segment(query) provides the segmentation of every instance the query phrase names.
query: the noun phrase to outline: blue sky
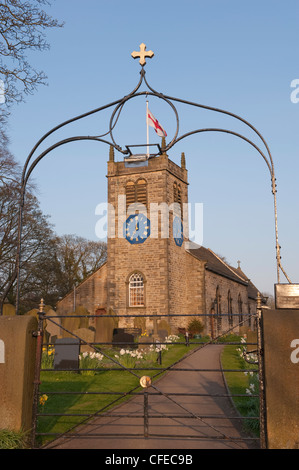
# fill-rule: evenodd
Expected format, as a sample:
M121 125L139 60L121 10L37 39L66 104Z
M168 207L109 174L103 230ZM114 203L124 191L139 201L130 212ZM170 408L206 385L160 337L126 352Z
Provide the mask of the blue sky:
M299 2L294 0L283 2L275 0L250 1L222 0L197 1L155 0L150 2L113 0L56 0L48 12L66 24L63 29L48 32L47 37L51 45L50 51L30 53L29 61L48 75L48 87L41 87L23 103L14 107L9 125L10 147L17 160L23 164L30 150L44 133L65 120L123 97L134 89L139 79L140 64L130 56L142 41L156 54L145 66L147 80L154 89L164 94L231 111L252 123L264 137L270 148L274 162L278 188L278 229L283 266L293 282L299 282L298 202L299 198L298 127L299 103L291 102L291 82L299 77L298 36ZM243 270L261 290L272 293L276 277L274 215L270 179L266 165L259 154L249 145L233 136L208 133L190 137L178 143L169 153L170 158L179 164L181 152L185 151L189 180L189 201L204 203L203 245L226 257L234 267L240 259ZM39 188L39 197L43 211L49 214L58 234L73 233L96 240L95 227L98 217L95 213L96 206L107 199L106 165L109 149L105 144L80 142L69 144L54 151L37 166L33 176ZM180 134L203 127L223 127L240 133L260 144L250 129L229 117L179 104ZM145 111L145 97L138 97L125 107L114 134L120 146L146 142ZM107 130L112 109L60 130L48 140L48 145L70 136L101 134ZM175 127L174 112L161 100L149 98L149 108L162 124L171 140ZM150 142L157 143L154 132L150 128Z

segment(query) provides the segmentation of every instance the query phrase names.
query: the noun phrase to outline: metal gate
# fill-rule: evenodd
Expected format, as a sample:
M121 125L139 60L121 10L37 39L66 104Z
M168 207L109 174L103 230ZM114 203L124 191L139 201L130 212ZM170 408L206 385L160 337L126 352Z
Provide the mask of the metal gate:
M233 315L235 324L224 332L214 333L214 337L207 338L196 335L192 339L187 332L176 337L172 336L164 341L157 342L149 337L147 341L118 344L116 350L114 343L91 343L78 336L56 321L67 318L46 315L41 306L39 314L34 391L32 441L32 448L61 446L69 439L116 439L127 438L163 439L168 438L192 439L203 442L214 440L231 443L234 448L250 446L266 448L264 385L262 334L259 308L257 314L244 314L241 322L237 315ZM42 366L43 355L54 351L55 345L44 341L45 321L55 324L82 346L87 346L106 361L105 366L89 367L58 368ZM225 345L241 349L240 353L246 362L246 368L223 368L219 360L213 367L206 366L205 361L214 354L217 358ZM249 393L231 393L225 379L226 374L240 374L240 373L258 377L259 389ZM104 378L116 373L116 388L107 390L105 386L87 390L78 385L81 374L92 374L85 379L93 382L101 373ZM124 364L120 354L124 351L135 351L136 357L140 346L149 350L154 361L152 365ZM258 401L259 411L254 415L242 416L230 402L235 399L244 401L253 400ZM250 319L257 334L255 341L244 344L244 339L229 337ZM184 357L165 364L163 351L166 347L175 352L175 348L183 348ZM248 421L259 423L259 435L252 435L242 429L236 433L231 431ZM54 409L48 406L55 399L56 403L72 398L76 403L75 407L63 404L61 410L56 404ZM53 426L48 429L43 425L48 420L53 422L64 421L65 429L58 429ZM93 402L93 410L83 403L81 408L78 400L83 397ZM128 381L129 389L119 389L118 385L124 383L123 373ZM211 314L202 316L209 317L208 322L213 323L215 319ZM224 388L216 384L220 376L224 384ZM130 433L130 426L134 423L134 433ZM119 354L111 354L111 346ZM222 314L223 319L228 315L232 320L232 314ZM66 372L62 379L54 378ZM229 405L234 411L228 413ZM120 425L121 420L128 424ZM167 320L171 320L171 316L167 315ZM210 409L208 403L214 404ZM115 430L114 421L118 423ZM94 316L88 315L89 320ZM73 315L78 318L83 316Z

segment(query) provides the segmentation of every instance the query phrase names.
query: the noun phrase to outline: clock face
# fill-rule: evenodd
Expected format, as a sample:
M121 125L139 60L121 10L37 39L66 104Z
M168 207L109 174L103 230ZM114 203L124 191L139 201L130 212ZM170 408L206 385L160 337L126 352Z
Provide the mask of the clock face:
M184 238L183 235L183 225L181 220L179 217L175 217L173 221L173 234L174 240L177 246L182 246Z
M147 238L149 237L150 233L150 222L148 218L143 214L131 214L127 219L124 224L124 236L128 241L129 243L133 244L137 244L144 243Z

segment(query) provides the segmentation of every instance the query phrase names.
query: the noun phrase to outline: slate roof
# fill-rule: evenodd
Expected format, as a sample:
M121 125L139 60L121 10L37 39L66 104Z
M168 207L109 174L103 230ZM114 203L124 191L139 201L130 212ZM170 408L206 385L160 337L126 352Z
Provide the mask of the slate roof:
M191 248L187 250L191 255L200 260L206 262L206 269L243 285L249 285L249 280L242 271L238 272L238 269L233 268L226 263L210 249L202 246L195 248Z

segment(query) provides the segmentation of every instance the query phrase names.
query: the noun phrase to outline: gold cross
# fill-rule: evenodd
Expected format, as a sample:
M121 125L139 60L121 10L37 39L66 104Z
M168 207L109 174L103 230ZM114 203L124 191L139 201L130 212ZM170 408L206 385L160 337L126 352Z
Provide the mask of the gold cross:
M139 61L142 67L143 66L147 63L146 62L145 58L147 57L151 58L154 56L154 52L150 50L151 51L146 51L146 45L143 43L141 43L140 46L140 50L139 52L133 51L131 54L131 56L135 59L139 57L140 59Z

